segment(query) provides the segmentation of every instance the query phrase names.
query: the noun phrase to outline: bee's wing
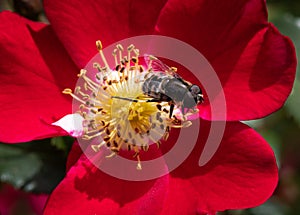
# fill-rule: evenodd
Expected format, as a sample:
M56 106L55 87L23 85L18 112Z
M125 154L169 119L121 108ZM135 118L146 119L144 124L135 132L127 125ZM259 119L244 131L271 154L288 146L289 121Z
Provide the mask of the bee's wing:
M154 72L158 72L171 73L171 74L175 73L174 70L167 65L165 64L153 55L149 55L145 54L144 57L144 59L148 68L152 68L153 73Z

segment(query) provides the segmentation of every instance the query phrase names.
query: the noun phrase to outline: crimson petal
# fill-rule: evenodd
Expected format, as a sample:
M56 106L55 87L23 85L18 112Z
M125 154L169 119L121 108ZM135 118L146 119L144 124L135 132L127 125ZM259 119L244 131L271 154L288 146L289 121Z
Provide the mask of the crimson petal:
M65 46L70 55L79 67L83 68L96 53L95 45L95 41L100 39L105 47L115 42L128 37L133 36L152 33L160 10L163 6L166 0L142 1L136 0L132 1L126 0L106 0L94 1L90 0L86 1L75 0L70 2L55 0L45 0L44 5L47 16L58 36Z
M46 207L45 214L67 213L71 211L75 214L114 214L118 213L127 214L138 214L142 212L148 214L180 214L211 213L228 209L237 209L253 207L263 203L271 195L275 188L278 180L276 162L271 148L254 130L239 122L228 123L220 147L208 164L202 167L198 166L199 157L209 131L210 123L202 120L199 140L191 155L176 169L168 175L154 180L141 182L125 181L109 176L102 172L91 164L83 154L71 169L65 178L52 194ZM168 142L161 145L163 151L169 151L171 142L176 139L172 138ZM76 148L70 152L76 158L80 153ZM68 204L60 199L67 199L74 204Z
M158 214L162 209L163 205L162 205L168 181L168 177L167 176L154 180L138 182L122 180L108 175L102 172L91 163L83 154L68 172L64 179L53 192L48 202L44 212L45 215L52 214L67 214L71 213L75 215L78 214L139 214L142 210L144 214ZM78 154L78 150L73 153ZM67 200L67 202L61 200L63 199ZM72 202L72 204L66 203L68 202Z
M229 209L243 209L258 206L267 200L272 194L278 182L278 171L273 151L266 141L255 131L251 128L239 122L231 122L227 123L224 135L221 144L213 158L204 166L198 166L199 158L211 124L202 120L200 131L199 141L188 159L178 168L170 174L169 179L168 194L164 202L165 207L162 214L179 214L212 213Z
M220 80L224 90L227 106L227 120L247 120L263 117L277 110L282 106L290 92L293 84L296 67L296 60L294 47L289 39L283 36L271 25L267 24L267 15L265 1L261 0L254 0L242 1L236 0L229 2L212 0L208 1L204 0L191 0L187 1L173 0L169 0L161 12L156 27L157 33L177 38L183 40L198 49L208 60L215 70ZM211 119L210 108L207 102L202 107L202 111L201 116L206 119ZM209 98L211 103L217 105L219 101L218 95L213 98ZM222 112L222 110L214 112L214 119L218 118L217 112Z
M22 142L65 134L59 127L49 125L71 111L72 111L71 98L61 93L64 88L75 86L75 81L77 69L66 53L63 47L57 39L50 26L40 23L31 22L11 12L2 12L0 15L0 48L0 77L1 125L0 141L9 143Z
M66 165L66 171L70 171L68 170L71 169L72 166L76 163L83 153L81 148L77 140L76 139L72 145L71 152L72 153L69 153Z

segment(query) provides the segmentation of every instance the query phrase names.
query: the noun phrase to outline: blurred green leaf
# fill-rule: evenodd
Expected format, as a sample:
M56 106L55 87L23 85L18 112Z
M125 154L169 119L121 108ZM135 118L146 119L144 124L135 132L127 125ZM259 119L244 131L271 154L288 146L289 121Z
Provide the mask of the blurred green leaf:
M281 147L280 134L277 132L273 130L265 130L259 133L261 133L261 134L268 143L269 143L273 150L276 158L277 166L280 167L281 165Z
M74 141L74 138L73 138L69 136L60 136L58 137L53 137L51 140L51 145L52 145L58 149L67 152L70 150L71 146Z
M255 208L249 209L250 213L250 214L259 215L283 215L287 214L287 210L286 206L282 205L279 201L271 200L269 200L264 204L260 206Z
M17 147L13 147L10 145L0 144L0 178L2 182L8 182L18 188L22 187L32 176L38 173L41 168L42 164L37 154L29 152L27 152L22 148Z
M283 34L287 36L291 39L294 44L296 51L298 60L299 60L300 46L300 17L295 16L289 12L284 11L283 9L279 7L275 7L271 5L269 5L269 21L273 23L280 31ZM297 67L298 73L299 74L299 67ZM300 78L298 74L298 80L300 80Z
M51 139L47 139L43 140L35 141L19 144L0 144L0 178L1 182L9 183L16 187L27 191L39 193L50 193L64 177L65 173L65 167L67 155L65 151L57 149L56 147L51 144Z
M286 104L287 111L288 111L291 116L298 124L300 127L300 109L299 111L300 103L300 81L298 80L296 80L295 83L292 93L289 98Z
M284 12L288 12L296 16L300 16L300 1L298 0L267 0L268 6L269 6L269 10L273 15L273 12L278 10L279 9ZM276 8L277 10L273 9ZM273 7L270 7L271 6Z

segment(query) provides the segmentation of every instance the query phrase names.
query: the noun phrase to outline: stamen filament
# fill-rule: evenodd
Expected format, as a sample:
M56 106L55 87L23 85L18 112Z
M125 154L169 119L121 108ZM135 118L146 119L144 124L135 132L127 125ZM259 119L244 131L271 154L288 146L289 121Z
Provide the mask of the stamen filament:
M128 52L127 51L128 60L132 59L131 58L131 53L134 49L134 45L132 44L128 46L127 50Z
M116 152L111 152L111 154L105 157L107 158L111 158L115 156L116 156Z
M103 48L102 44L100 40L97 40L96 42L96 46L98 50L102 60L105 66L106 70L106 72L109 68L109 66L104 55L102 48Z
M100 144L96 145L91 145L92 149L96 152L98 152L102 146L104 146L106 144L105 141L102 141Z
M65 94L71 95L72 97L78 101L83 104L87 103L81 99L74 94L73 94L71 89L67 88L65 89L64 89L62 93Z
M122 53L124 50L123 46L120 44L119 43L116 47L119 51L119 58L120 64L122 61Z
M115 62L115 66L116 68L119 64L117 58L117 49L114 49L113 53L112 54L114 58Z

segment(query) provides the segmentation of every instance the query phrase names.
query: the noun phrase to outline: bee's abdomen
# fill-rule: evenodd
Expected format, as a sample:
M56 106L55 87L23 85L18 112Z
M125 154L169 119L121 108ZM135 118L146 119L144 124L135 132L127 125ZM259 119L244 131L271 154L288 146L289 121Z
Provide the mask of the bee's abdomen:
M168 101L172 100L166 95L165 88L170 80L173 78L163 73L156 73L158 74L153 74L145 80L145 81L142 87L143 92L150 97L157 99L161 101Z
M169 80L169 81L166 85L164 91L164 93L170 97L173 101L177 103L179 102L183 102L184 98L188 95L189 92L187 87L181 80L176 78L173 78Z

